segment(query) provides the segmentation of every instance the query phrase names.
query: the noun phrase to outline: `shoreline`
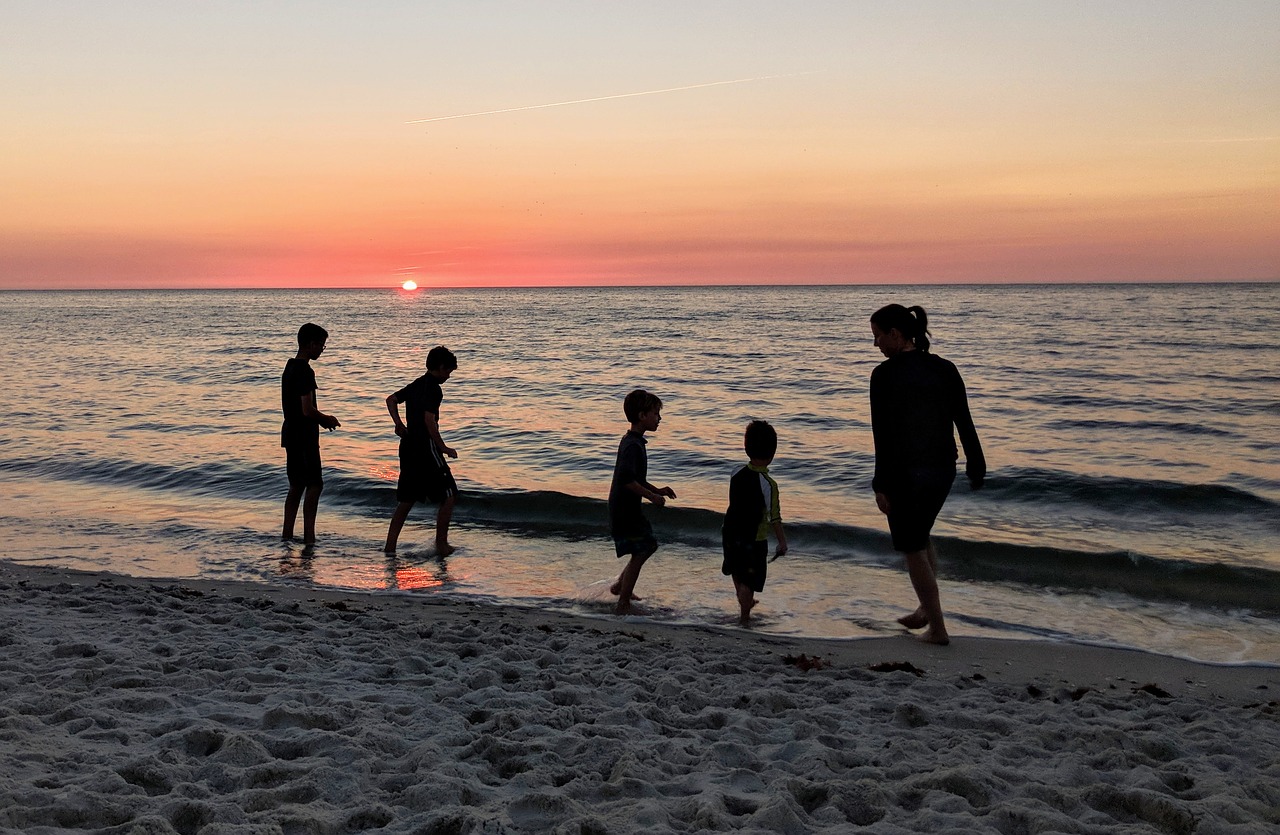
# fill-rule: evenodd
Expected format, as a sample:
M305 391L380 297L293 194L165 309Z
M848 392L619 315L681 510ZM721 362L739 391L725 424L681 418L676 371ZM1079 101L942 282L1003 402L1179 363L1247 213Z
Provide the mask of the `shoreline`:
M1250 832L1279 824L1280 669L1258 665L1214 665L1129 650L1022 640L960 638L940 648L906 638L802 639L630 619L595 618L487 603L223 581L145 579L0 562L0 828L38 832L70 827L108 832L334 832L370 829L431 832L677 832L719 829L810 831L1015 831Z
M1011 684L1045 682L1070 689L1154 685L1174 695L1196 688L1225 699L1243 701L1269 694L1280 699L1280 666L1259 662L1207 662L1132 648L1047 640L980 637L953 637L950 646L938 647L918 641L908 634L882 637L829 638L776 635L741 628L654 621L642 616L582 615L525 606L400 593L231 580L137 577L115 573L19 564L0 559L0 588L9 584L96 586L102 584L128 589L187 588L206 594L236 597L258 596L281 604L360 605L396 622L449 623L464 617L513 615L540 629L547 627L644 634L674 642L700 641L749 651L821 657L834 667L853 668L898 661L913 664L924 673L943 677L982 674L995 683Z

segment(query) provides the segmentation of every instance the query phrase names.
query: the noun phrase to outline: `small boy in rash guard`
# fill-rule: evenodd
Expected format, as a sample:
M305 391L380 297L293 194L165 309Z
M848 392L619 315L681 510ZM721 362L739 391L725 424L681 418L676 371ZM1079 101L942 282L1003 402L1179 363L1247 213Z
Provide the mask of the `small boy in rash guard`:
M749 625L750 612L757 602L753 593L762 592L767 574L768 536L771 529L777 541L775 557L785 554L788 548L781 517L777 483L768 473L768 466L774 458L777 446L777 433L768 422L756 420L749 423L744 436L744 447L750 461L738 470L730 479L729 502L722 531L724 558L721 573L732 577L740 607L740 625Z

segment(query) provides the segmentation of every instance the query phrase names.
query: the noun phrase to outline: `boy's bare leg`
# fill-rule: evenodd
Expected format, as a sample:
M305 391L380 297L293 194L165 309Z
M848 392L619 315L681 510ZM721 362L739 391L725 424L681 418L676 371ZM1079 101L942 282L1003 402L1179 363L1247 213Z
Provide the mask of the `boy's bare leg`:
M734 583L737 597L740 607L740 617L739 624L745 626L749 624L750 612L758 602L754 597L753 590L747 585L740 582L735 578Z
M650 555L632 555L627 565L623 570L616 584L619 598L615 611L617 615L628 615L631 610L631 602L638 599L632 595L641 568Z
M319 498L323 489L323 485L312 485L305 488L305 497L303 501L304 533L303 541L307 544L314 544L316 540L315 525L317 515Z
M286 497L281 540L292 540L294 536L294 531L297 514L304 490L303 486L296 486L291 484Z
M384 553L394 553L397 547L398 539L408 515L414 503L413 501L403 502L398 503L391 519L384 549Z
M921 628L929 624L929 617L921 605L911 614L898 618L897 622L909 629ZM929 564L936 578L937 570L936 551L930 538L926 550Z
M448 543L448 534L453 510L456 500L456 496L448 496L441 504L437 513L436 528L436 548L438 557L446 557L454 552L455 548Z
M942 645L949 644L949 637L946 631L936 578L935 559L931 559L932 549L931 545L925 549L906 553L905 557L910 578L920 604L918 611L922 612L927 620L928 630L919 637L922 641Z

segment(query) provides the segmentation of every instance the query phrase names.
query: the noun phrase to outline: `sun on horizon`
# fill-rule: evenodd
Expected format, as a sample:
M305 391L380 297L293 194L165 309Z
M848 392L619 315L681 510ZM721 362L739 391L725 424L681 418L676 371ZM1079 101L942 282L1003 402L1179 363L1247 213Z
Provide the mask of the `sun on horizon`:
M415 280L410 279L405 281L401 284L401 288L406 291L413 291L419 288Z

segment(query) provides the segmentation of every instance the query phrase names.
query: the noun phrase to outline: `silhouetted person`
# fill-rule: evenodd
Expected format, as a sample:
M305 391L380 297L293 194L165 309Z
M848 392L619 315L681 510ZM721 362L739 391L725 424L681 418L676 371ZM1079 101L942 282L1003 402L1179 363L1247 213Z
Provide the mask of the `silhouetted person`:
M762 592L767 574L769 532L773 533L777 542L775 558L785 554L788 548L781 517L778 486L767 470L777 450L777 433L768 422L756 420L748 425L744 434L744 448L749 460L730 478L729 501L722 529L723 554L722 573L732 577L740 610L740 625L748 626L751 610L757 603L753 593Z
M312 544L316 541L315 524L319 498L323 488L319 442L319 427L333 430L341 425L337 418L319 411L316 402L317 380L309 362L319 358L325 349L328 334L325 329L312 323L305 323L298 331L297 339L299 348L296 356L287 361L282 377L282 408L284 419L281 432L281 445L286 451L289 488L285 502L282 540L293 540L298 507L304 496L304 543Z
M456 356L442 345L429 351L426 362L427 373L385 399L386 406L395 423L395 432L401 438L399 447L400 471L396 493L398 504L391 519L384 550L389 553L396 551L398 538L408 514L417 501L430 501L438 504L435 535L437 556L446 557L454 551L447 538L458 488L445 457L457 458L457 451L443 442L439 426L439 414L443 397L442 386L457 368ZM406 421L401 421L399 403L406 403Z
M910 629L928 627L921 640L938 644L949 643L936 580L936 555L929 534L955 479L957 452L953 428L958 431L965 453L967 475L974 489L981 488L986 472L985 459L968 407L964 382L953 364L930 353L925 309L892 304L879 309L870 319L876 345L887 358L871 374L870 397L875 453L873 487L879 509L886 514L895 550L903 552L920 607L898 621Z
M642 565L658 548L651 526L642 511L642 498L663 507L667 498L677 498L671 487L657 487L647 481L647 458L645 432L657 430L661 420L661 399L645 390L637 389L628 394L623 403L624 414L630 423L630 428L620 441L608 502L611 532L617 557L629 555L630 559L611 589L612 593L618 595L617 614L629 614L632 600L640 600L632 594Z

